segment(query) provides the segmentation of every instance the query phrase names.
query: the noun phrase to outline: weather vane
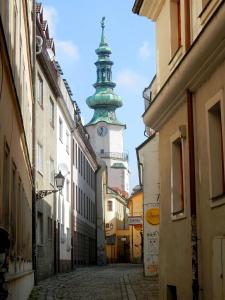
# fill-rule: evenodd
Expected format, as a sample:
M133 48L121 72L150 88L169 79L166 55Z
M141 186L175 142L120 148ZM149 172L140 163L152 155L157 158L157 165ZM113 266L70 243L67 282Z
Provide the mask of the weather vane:
M102 17L101 24L101 26L104 30L105 25L104 21L105 23L105 17Z

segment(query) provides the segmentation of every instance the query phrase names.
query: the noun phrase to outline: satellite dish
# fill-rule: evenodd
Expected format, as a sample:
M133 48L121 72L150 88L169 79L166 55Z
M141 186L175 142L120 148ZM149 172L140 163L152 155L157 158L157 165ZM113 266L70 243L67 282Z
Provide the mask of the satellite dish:
M65 177L69 172L67 165L64 163L62 163L58 165L58 170L61 171L62 175Z

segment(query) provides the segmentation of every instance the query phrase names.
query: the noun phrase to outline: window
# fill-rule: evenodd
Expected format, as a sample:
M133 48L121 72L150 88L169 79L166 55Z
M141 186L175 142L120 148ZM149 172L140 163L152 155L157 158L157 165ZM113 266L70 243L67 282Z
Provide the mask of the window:
M171 139L171 203L171 211L173 216L177 216L184 213L184 195L185 197L184 190L184 156L183 145L184 139L181 135L180 129ZM180 127L181 128L185 126Z
M77 184L76 186L76 201L75 199L76 206L76 210L78 213L78 193Z
M170 30L171 38L171 57L173 57L177 51L181 46L181 17L180 4L180 0L171 0L170 3L170 14L171 26Z
M13 251L15 249L16 237L16 218L17 206L17 202L16 204L17 199L16 194L17 196L16 183L17 185L16 178L16 166L13 162L12 165L12 174L11 191L11 229L12 234L11 238Z
M107 229L110 228L110 224L108 223L106 223L105 226Z
M52 220L49 216L48 218L48 239L51 240L52 238Z
M50 175L49 173L50 177L50 182L54 187L54 183L55 177L54 179L55 175L54 165L54 161L50 156Z
M78 167L77 160L77 154L78 156L77 151L77 147L78 149L77 145L77 143L75 148L76 150L75 155L76 165L76 169Z
M67 130L66 133L66 151L69 155L69 134Z
M81 192L79 187L78 201L78 212L81 213Z
M75 162L75 142L73 138L72 140L72 163L74 166Z
M43 147L38 141L37 148L37 169L42 175L43 173Z
M104 149L101 149L100 152L102 155L104 153Z
M41 74L38 74L37 87L37 100L41 107L43 107L43 81L40 75Z
M170 300L177 300L177 290L176 286L168 285L167 286L167 299Z
M82 217L83 215L83 192L81 189L81 206L80 208L81 212Z
M80 174L81 162L80 163L81 160L81 152L79 146L78 149L78 170Z
M70 184L68 179L66 182L66 195L68 203L70 199L69 197L70 195L69 194L69 190Z
M109 200L107 202L107 210L109 211L113 211L113 201Z
M51 98L50 96L50 123L53 128L54 128L54 103L52 99Z
M8 229L9 223L9 183L10 177L9 179L10 171L10 150L6 141L5 140L4 153L4 159L3 168L4 172L3 181L3 198L2 217L3 223Z
M63 141L63 123L61 118L59 118L59 138L62 143Z
M223 110L224 112L224 107L222 99L222 92L216 95L206 104L207 113L208 125L207 123L208 131L208 143L209 165L209 170L210 192L210 196L212 200L216 200L225 194L225 187L224 164L224 117Z
M39 244L43 244L43 214L39 212L38 211L37 222L37 243Z

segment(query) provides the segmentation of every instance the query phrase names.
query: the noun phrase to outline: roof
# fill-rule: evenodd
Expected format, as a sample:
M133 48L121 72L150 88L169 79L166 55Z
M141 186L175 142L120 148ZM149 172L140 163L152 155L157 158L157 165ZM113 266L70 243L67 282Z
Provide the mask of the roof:
M135 2L132 9L133 13L138 14L139 14L141 8L144 1L145 0L135 0Z
M114 163L111 167L111 168L120 169L127 169L123 163Z

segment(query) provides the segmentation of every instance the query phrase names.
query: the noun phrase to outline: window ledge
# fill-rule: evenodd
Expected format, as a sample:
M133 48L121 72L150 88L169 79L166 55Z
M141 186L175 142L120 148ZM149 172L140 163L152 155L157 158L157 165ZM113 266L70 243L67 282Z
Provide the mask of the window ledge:
M183 46L180 46L175 52L171 58L171 59L168 64L170 69L170 71L172 71L180 60L183 55Z
M176 221L181 220L186 218L186 214L183 212L179 212L181 213L175 214L171 213L171 219L172 221Z
M209 199L211 200L211 204L210 206L212 209L223 205L225 204L225 193L222 194L214 198Z
M202 10L200 14L199 13L199 17L201 25L204 25L210 16L219 4L222 1L218 0L209 0L208 2Z

